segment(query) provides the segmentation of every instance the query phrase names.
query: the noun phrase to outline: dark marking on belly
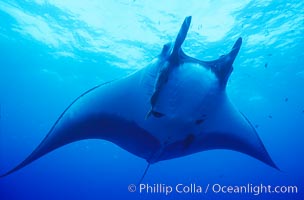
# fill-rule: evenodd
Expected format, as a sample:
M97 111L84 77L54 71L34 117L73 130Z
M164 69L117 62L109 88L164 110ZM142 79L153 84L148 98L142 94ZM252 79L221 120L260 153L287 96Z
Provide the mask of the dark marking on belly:
M157 118L161 118L162 117L166 115L164 114L156 111L152 111L152 115Z
M201 124L206 120L202 119L199 119L194 122L198 125Z
M195 138L196 137L192 134L189 134L184 140L184 147L185 149L189 148L189 147L193 142Z

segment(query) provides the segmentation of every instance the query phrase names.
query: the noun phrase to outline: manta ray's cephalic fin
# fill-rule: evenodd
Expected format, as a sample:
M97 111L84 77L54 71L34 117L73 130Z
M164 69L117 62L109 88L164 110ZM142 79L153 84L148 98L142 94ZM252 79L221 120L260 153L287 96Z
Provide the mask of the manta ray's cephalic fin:
M222 89L225 89L229 77L233 70L233 64L235 59L238 54L239 51L242 44L242 39L241 37L237 39L237 40L229 53L221 56L218 59L210 61L205 61L201 60L191 57L186 54L181 50L179 52L180 60L184 62L197 63L201 64L203 66L208 69L211 69L216 75L222 87Z
M210 67L213 72L215 73L219 80L223 88L225 88L229 77L233 70L233 63L239 51L242 44L242 37L238 38L231 50L228 54L220 56L220 58L216 60L212 61L201 61L204 65Z
M164 84L166 84L168 80L169 76L171 72L175 67L179 66L181 59L180 61L181 56L179 55L184 55L183 51L182 51L181 47L187 35L191 22L192 17L190 16L189 16L185 18L183 23L175 40L173 48L172 53L168 56L164 56L165 54L164 52L168 52L170 46L166 45L165 45L161 54L163 57L164 55L163 59L168 62L163 62L163 65L160 65L161 68L155 82L155 85L153 93L151 96L150 100L151 108L148 112L146 116L146 119L150 117L152 115L157 118L161 118L161 117L165 116L165 114L154 110L154 108L157 102L159 95L160 92Z
M170 58L171 65L177 65L179 62L179 57L180 51L182 51L181 47L183 43L184 42L186 37L189 30L189 29L191 22L191 16L189 16L185 18L183 23L180 29L175 41L173 50L171 55Z

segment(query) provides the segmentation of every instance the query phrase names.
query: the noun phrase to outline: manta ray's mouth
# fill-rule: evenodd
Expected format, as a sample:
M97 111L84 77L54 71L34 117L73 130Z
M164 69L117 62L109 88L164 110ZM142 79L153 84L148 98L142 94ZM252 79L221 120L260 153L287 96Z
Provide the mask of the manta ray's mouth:
M242 42L242 38L239 38L235 43L231 51L227 55L222 55L219 59L211 61L207 61L199 60L190 56L186 55L182 49L182 45L187 35L191 22L191 16L186 17L180 29L175 41L172 49L172 45L168 44L164 45L163 49L160 55L161 65L160 69L158 71L157 77L154 84L154 90L152 95L150 99L151 109L147 112L146 119L152 115L158 118L164 117L166 114L154 108L157 104L160 94L165 86L168 82L169 78L172 74L173 71L186 63L199 65L206 69L211 70L215 74L218 79L219 84L221 90L225 90L227 82L231 73L233 70L233 63L240 49ZM202 77L203 80L206 77Z

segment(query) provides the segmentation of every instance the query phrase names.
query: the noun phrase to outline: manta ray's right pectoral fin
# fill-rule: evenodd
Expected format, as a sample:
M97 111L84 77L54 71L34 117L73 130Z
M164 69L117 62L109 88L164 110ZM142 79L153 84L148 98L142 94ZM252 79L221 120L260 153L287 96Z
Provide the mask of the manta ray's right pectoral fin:
M203 130L207 132L201 135L200 134L200 139L195 142L199 143L195 146L200 146L203 150L220 149L227 149L237 151L248 155L255 158L272 167L279 170L279 169L270 156L265 147L262 141L256 131L254 127L244 114L243 114L236 109L225 95L223 102L219 106L216 114L206 120L210 120Z

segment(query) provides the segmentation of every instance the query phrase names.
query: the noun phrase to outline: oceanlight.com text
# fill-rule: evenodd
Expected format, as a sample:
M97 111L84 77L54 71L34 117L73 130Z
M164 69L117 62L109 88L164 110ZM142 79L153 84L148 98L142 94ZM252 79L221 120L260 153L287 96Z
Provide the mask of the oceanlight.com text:
M262 194L298 194L298 186L286 185L276 186L264 184L259 184L255 185L250 183L242 185L226 185L217 183L213 184L198 184L194 183L188 184L182 184L180 183L175 185L161 184L163 183L153 184L146 184L142 183L138 185L130 184L128 187L129 192L137 192L141 194L160 194L169 195L173 193L180 194L206 194L211 193L218 194L222 193L223 194L251 194L256 196Z
M296 186L278 186L266 185L262 184L258 185L249 184L240 186L229 186L218 184L213 184L211 189L213 193L229 193L234 194L232 193L239 194L251 194L255 195L266 194L270 194L274 193L278 194L293 193L298 193L298 187Z

